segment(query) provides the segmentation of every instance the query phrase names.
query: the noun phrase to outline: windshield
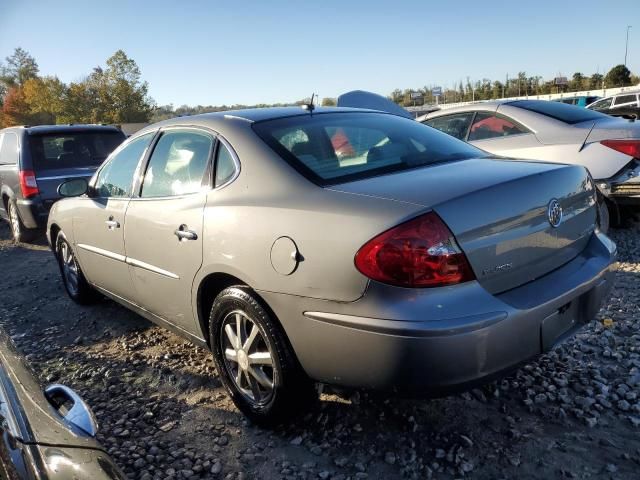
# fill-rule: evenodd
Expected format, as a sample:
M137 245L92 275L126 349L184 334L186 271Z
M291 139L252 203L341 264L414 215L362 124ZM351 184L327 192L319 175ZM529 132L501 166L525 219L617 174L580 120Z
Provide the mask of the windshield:
M609 118L605 115L588 109L553 101L524 100L520 100L506 103L510 106L516 107L535 112L561 121L568 124L574 124L586 121L590 121L599 120L605 118Z
M30 135L31 154L35 170L43 170L81 167L95 167L100 165L106 158L125 138L124 133L117 131L89 131L85 132L72 132Z
M255 132L282 157L306 177L320 185L335 184L428 165L435 163L487 156L485 152L443 133L415 121L388 114L374 113L356 113L346 112L305 115L258 122L253 125Z

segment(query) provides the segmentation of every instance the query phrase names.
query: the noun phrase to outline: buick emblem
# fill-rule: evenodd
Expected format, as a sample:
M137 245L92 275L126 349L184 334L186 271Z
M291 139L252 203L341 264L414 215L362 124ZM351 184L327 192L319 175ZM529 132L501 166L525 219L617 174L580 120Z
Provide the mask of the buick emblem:
M547 211L549 224L553 227L556 228L561 224L563 216L563 211L557 199L553 199L549 202Z

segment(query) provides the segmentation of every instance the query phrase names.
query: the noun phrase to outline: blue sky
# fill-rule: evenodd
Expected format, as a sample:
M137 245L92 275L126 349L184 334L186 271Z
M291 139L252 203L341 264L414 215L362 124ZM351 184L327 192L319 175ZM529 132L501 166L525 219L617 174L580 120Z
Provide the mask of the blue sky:
M34 55L44 75L56 75L65 82L81 79L120 47L137 62L157 104L196 105L293 101L317 93L321 96L335 96L351 89L365 89L387 95L394 89L435 85L450 86L466 77L500 79L521 71L551 78L561 73L569 77L574 71L603 73L624 60L626 25L632 25L627 66L636 74L640 73L640 0L620 0L609 6L601 0L535 2L459 0L451 2L403 1L230 1L70 1L2 0L0 8L0 58L4 59L18 45Z

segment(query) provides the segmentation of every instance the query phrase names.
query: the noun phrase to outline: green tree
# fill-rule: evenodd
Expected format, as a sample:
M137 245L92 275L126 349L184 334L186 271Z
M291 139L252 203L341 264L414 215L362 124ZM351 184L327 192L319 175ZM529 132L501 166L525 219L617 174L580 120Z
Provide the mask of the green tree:
M612 68L606 75L604 80L606 87L611 88L631 85L631 73L625 65L621 64Z
M590 89L599 89L603 88L603 84L604 78L602 74L596 73L592 75L591 75L590 79L589 84Z
M324 97L322 101L322 106L335 106L337 105L337 101L336 98L326 97Z
M6 85L6 88L18 86L23 86L27 80L37 78L39 70L35 59L26 51L18 47L11 56L6 57L6 66L3 66L0 72L0 82Z
M141 80L141 72L135 61L127 56L124 51L119 50L107 60L107 67L104 72L104 79L107 85L106 94L109 104L109 114L111 123L145 122L149 120L153 107L153 101L148 95L148 83Z

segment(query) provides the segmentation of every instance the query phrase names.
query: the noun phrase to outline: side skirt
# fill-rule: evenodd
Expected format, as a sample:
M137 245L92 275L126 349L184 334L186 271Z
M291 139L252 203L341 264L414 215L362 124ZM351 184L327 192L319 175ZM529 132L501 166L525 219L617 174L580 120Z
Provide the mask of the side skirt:
M209 349L207 341L177 326L150 312L142 307L104 289L96 285L92 284L94 288L107 297L138 314L148 320L158 325L171 331L176 334L189 340L197 346Z

